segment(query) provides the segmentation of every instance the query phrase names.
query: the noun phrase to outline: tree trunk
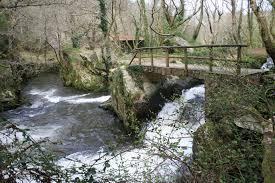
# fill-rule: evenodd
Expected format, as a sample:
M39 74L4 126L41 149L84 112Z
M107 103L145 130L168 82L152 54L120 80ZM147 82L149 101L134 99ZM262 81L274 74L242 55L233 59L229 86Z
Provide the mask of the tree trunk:
M204 0L201 0L200 13L199 21L197 26L194 32L193 36L193 40L196 41L200 31L202 25L204 13Z
M170 27L174 26L172 25L172 21L170 13L168 7L166 7L166 3L165 0L161 0L161 4L162 10L164 14L166 20L169 26Z
M231 9L232 7L231 11L232 27L232 35L235 42L236 43L238 43L237 32L237 25L236 10L236 0L231 0Z
M252 47L253 47L253 35L254 31L253 26L253 12L251 12L251 9L249 1L251 0L248 0L248 8L247 6L248 11L247 16L247 20L249 35L249 46Z
M275 42L271 34L270 29L268 25L268 23L264 13L263 13L257 5L256 0L250 0L250 5L257 19L259 26L261 34L261 36L265 46L267 52L272 59L275 60Z
M237 35L238 43L241 44L242 42L241 31L242 27L243 13L243 1L241 1L241 7L239 17L238 27L237 31Z
M142 19L143 25L143 29L144 37L145 45L148 46L150 45L150 38L149 29L149 25L146 12L146 7L145 0L140 0L140 11Z
M271 3L272 7L272 16L270 26L270 31L273 38L274 40L275 38L275 0L273 0L272 5Z
M112 63L111 56L111 48L109 34L110 33L108 25L107 9L105 0L97 0L99 1L100 11L100 28L102 31L104 38L104 42L101 48L102 58L103 63L105 66L106 74L104 78L106 83L104 84L106 85L108 84L109 76L109 71L111 68Z

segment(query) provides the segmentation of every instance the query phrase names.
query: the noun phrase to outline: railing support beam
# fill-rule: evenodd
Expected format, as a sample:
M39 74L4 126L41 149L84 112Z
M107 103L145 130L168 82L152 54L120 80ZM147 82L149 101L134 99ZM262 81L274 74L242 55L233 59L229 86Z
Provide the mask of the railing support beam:
M141 51L140 49L138 54L139 56L139 65L143 64L141 63L142 57Z
M151 62L151 66L154 67L154 62L153 53L153 49L150 49Z
M169 67L169 48L167 48L166 51L166 67Z
M241 50L242 52L242 47L240 46L238 46L237 55L237 75L240 75L241 73L241 62L242 58L240 57L242 57Z
M213 72L213 47L209 47L209 68L210 72Z
M188 52L187 48L184 48L184 60L186 73L188 73Z

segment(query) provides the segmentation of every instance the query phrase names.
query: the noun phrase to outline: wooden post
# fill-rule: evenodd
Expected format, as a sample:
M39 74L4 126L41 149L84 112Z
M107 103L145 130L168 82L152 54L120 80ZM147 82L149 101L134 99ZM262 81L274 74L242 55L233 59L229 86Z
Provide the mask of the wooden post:
M150 49L151 61L151 65L153 68L154 64L153 53L153 49Z
M188 52L187 48L184 48L184 60L186 73L188 73Z
M241 61L242 57L241 59L242 54L241 56L242 47L240 46L238 46L237 55L237 75L240 75L241 73Z
M210 58L209 63L209 68L210 72L213 72L213 47L210 47L209 50L210 51L209 54L209 60Z
M167 48L166 51L166 67L169 67L169 48Z
M141 54L141 50L139 50L139 65L141 65L142 55Z

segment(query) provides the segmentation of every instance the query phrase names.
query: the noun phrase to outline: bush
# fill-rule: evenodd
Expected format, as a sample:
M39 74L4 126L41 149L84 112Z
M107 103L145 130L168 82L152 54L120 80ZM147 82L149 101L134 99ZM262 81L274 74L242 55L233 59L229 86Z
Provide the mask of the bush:
M245 65L245 67L250 68L256 69L260 69L262 65L266 62L266 58L264 57L255 57L247 56L242 59L243 65Z

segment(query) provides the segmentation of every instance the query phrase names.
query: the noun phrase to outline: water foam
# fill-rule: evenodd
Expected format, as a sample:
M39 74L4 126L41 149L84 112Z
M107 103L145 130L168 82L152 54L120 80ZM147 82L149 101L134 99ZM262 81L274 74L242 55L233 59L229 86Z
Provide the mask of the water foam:
M103 97L93 98L79 98L72 100L67 100L66 102L73 104L77 104L90 103L102 103L107 101L112 97L110 96L101 96Z
M34 89L30 91L29 94L33 95L37 95L41 96L48 101L52 103L66 102L68 103L75 104L94 103L102 103L110 99L110 96L105 96L94 98L83 98L90 95L90 93L86 94L77 95L69 96L62 96L54 95L57 91L57 89L51 89L47 91L37 90L39 89ZM40 103L36 103L31 106L33 108L39 107Z
M58 134L58 130L62 129L63 127L60 125L48 125L31 127L23 125L16 126L23 131L24 130L26 130L27 131L29 136L34 140L37 141L45 139L49 139L53 140ZM5 129L7 130L4 130L0 131L0 138L1 142L7 145L8 144L10 144L16 140L16 139L20 141L24 140L25 138L23 134L23 132L11 130Z

